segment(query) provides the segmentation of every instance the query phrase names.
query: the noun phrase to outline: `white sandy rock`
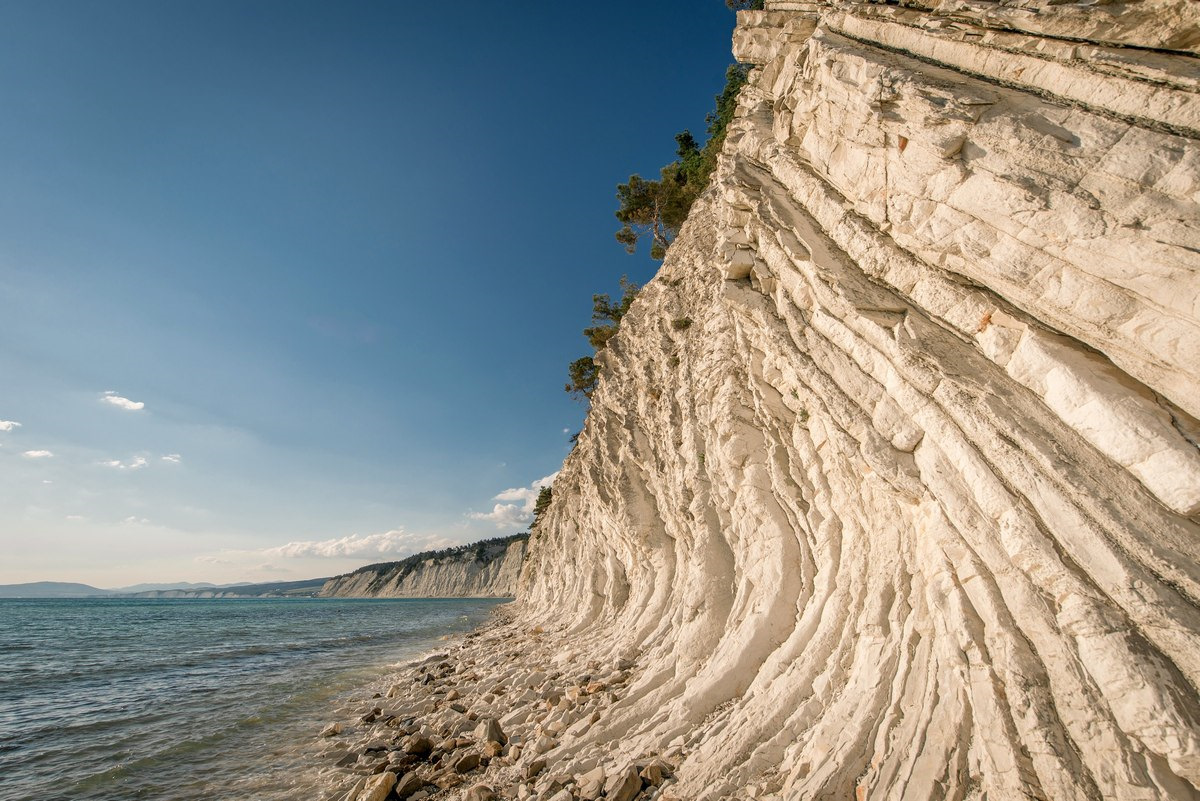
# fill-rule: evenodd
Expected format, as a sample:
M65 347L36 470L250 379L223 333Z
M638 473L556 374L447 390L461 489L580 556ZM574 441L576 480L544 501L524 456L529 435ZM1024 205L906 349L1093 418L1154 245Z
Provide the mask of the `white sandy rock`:
M359 791L356 801L384 801L391 791L397 780L397 775L389 770L368 778L363 789Z
M743 94L712 184L600 358L602 374L585 427L555 482L555 500L534 534L521 580L519 625L532 641L555 641L560 657L535 666L564 677L535 691L550 704L524 717L505 707L506 727L539 726L531 752L550 754L554 774L607 754L610 767L658 754L676 761L662 797L711 801L746 798L1061 799L1200 799L1200 139L1199 3L1181 1L954 3L777 3L739 16L738 55L760 63ZM619 668L636 655L627 686L587 694L587 685Z

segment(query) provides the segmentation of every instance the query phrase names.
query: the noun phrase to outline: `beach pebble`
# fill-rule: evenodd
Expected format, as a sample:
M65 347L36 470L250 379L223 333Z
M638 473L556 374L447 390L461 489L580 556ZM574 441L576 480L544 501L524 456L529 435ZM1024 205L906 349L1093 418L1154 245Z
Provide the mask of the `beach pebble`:
M498 742L502 745L507 743L508 739L497 720L489 717L481 719L474 732L477 739L484 741L494 741Z
M366 776L358 780L342 798L342 801L356 801L357 798L360 791L365 785L367 781Z
M538 779L535 784L535 788L540 796L547 797L556 793L563 787L564 781L564 777L548 774Z
M643 781L653 786L658 786L662 784L666 775L669 773L669 769L660 760L654 760L644 767L640 773L640 775Z
M421 735L415 735L407 738L403 747L405 753L421 756L427 755L433 750L434 744L429 738Z
M494 790L489 786L485 784L477 784L466 791L462 797L462 801L495 801L496 797Z
M602 767L597 767L577 777L579 797L585 801L594 801L600 797L606 781L606 775Z
M425 784L424 780L414 772L407 772L397 782L394 789L395 795L402 799L406 799L415 794L423 788Z
M531 780L540 774L547 766L546 760L542 759L534 759L525 766L523 775L526 780Z
M466 773L478 767L481 761L481 754L474 752L465 754L454 763L454 770L458 773Z
M630 765L629 767L609 778L605 786L605 798L611 801L632 801L642 789L642 780L636 767Z
M323 737L331 737L342 733L343 729L342 724L335 722L329 724L321 731L320 736Z
M369 778L357 796L356 801L384 801L396 783L398 777L393 773L388 771Z

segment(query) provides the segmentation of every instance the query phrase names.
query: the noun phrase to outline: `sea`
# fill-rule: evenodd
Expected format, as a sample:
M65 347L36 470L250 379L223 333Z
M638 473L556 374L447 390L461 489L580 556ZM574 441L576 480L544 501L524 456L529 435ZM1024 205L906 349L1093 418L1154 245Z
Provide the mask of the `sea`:
M328 797L328 767L317 756L320 728L332 721L339 706L375 688L386 692L387 677L396 667L485 622L497 600L364 599L103 599L57 600L0 599L0 798L4 801L171 799L294 801Z

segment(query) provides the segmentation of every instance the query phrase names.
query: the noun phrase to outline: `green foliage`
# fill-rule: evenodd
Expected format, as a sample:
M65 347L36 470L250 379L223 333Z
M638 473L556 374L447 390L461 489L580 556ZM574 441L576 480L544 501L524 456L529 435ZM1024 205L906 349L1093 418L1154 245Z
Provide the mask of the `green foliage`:
M726 4L728 8L735 11L746 10L763 10L764 6L764 0L726 0Z
M685 330L692 325L692 320L686 317L673 319L671 325L674 330Z
M638 285L630 281L627 276L622 276L619 283L622 291L620 301L614 302L608 293L593 295L592 325L583 332L596 353L605 348L610 340L618 332L620 321L626 314L640 289ZM564 389L578 400L590 399L598 383L599 367L590 355L575 360L568 367L568 381Z
M708 139L704 146L700 146L690 131L685 130L675 136L677 160L661 168L658 180L646 179L637 174L631 175L628 182L617 186L618 209L615 216L623 225L615 236L630 254L635 253L640 239L647 237L651 240L651 258L662 259L686 218L693 203L707 185L724 142L727 128L734 114L738 92L745 83L750 69L749 65L733 64L726 71L726 84L721 94L716 97L716 108L706 116Z
M568 366L568 382L563 388L577 400L590 399L596 387L598 380L598 367L591 356L586 356L575 360Z
M536 526L540 518L548 509L552 500L552 489L549 485L540 489L538 496L535 502L534 513L534 518L531 526Z
M626 313L641 288L629 280L627 276L621 276L620 283L622 294L620 300L615 304L607 293L593 295L592 327L584 329L584 334L595 351L602 350L617 332L620 321Z

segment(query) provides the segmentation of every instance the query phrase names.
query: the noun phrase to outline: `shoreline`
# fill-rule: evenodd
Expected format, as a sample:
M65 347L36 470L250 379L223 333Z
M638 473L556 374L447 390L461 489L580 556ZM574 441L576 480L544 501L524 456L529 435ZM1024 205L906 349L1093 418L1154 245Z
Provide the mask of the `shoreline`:
M579 663L560 650L560 638L538 628L524 629L511 602L493 610L491 620L361 690L363 695L389 682L389 690L349 699L319 734L325 743L318 748L323 784L338 787L322 797L327 801L443 800L488 801L511 799L538 801L592 801L600 797L629 801L665 798L684 745L675 742L665 755L599 751L581 757L558 750L565 738L576 742L624 696L636 666L626 659L610 665L597 660Z

